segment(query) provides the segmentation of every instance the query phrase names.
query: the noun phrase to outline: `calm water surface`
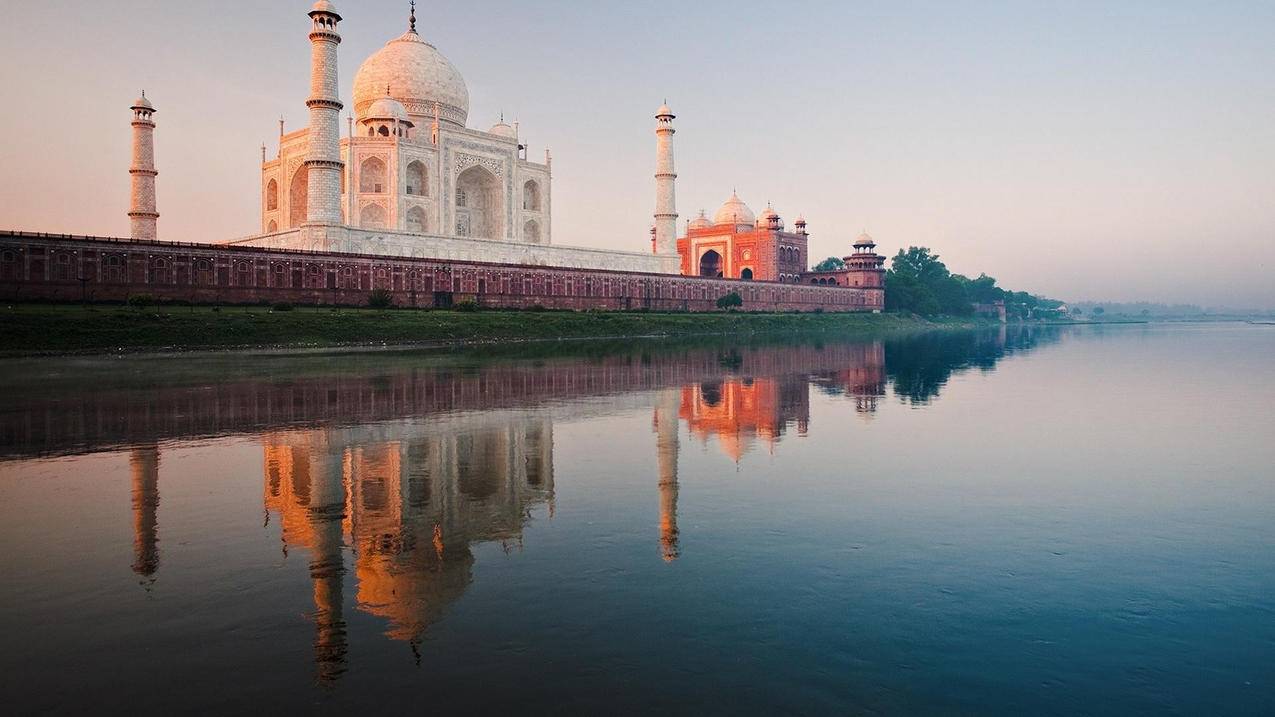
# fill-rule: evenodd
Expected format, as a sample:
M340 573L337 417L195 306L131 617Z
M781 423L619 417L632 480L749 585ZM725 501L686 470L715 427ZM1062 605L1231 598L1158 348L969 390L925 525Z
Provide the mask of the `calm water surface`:
M239 356L0 363L0 635L0 703L21 712L116 708L135 713L399 708L439 711L754 713L1272 714L1275 697L1275 328L1243 325L1143 326L936 334L881 342L665 343L297 357Z

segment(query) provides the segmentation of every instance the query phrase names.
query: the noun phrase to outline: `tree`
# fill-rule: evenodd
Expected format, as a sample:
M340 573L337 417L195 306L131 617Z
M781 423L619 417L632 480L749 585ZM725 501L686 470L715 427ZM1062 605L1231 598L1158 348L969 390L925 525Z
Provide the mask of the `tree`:
M717 308L727 310L742 307L743 303L742 298L737 292L732 292L719 298L716 302Z
M844 269L846 265L842 259L831 256L816 264L813 270L821 272L824 271L832 271Z
M384 289L375 289L368 295L368 305L372 308L384 309L392 306L393 301L391 292Z
M930 284L944 278L948 277L950 273L937 254L932 254L929 248L912 246L905 250L900 249L892 261L892 270L901 275L910 277L926 284Z
M1101 316L1105 313L1105 309L1099 305L1098 307L1094 307L1091 311L1091 314L1096 317Z

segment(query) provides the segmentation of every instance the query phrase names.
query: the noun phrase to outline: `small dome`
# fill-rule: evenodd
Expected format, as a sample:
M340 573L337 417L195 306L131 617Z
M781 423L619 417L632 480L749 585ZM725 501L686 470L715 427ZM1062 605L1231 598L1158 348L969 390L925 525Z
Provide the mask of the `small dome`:
M513 139L516 138L516 133L513 127L503 122L503 120L491 127L488 133Z
M154 110L152 103L143 95L136 99L130 108L135 110L139 109Z
M696 230L705 229L711 227L713 223L707 218L705 210L700 210L699 215L688 224L689 229Z
M673 113L666 103L665 103L658 109L656 117L658 118L667 116L668 117L674 117Z
M363 120L395 120L410 127L414 126L404 106L396 100L387 96L373 102L364 113Z
M864 231L856 240L853 246L858 247L875 247L876 245L872 237Z
M776 228L782 230L784 227L783 221L771 205L767 204L767 208L757 220L756 227L763 229Z
M714 217L714 224L721 225L726 224L745 225L753 225L756 220L755 215L734 192L731 197L719 208Z
M327 13L340 17L332 3L327 0L317 0L312 7L310 14L321 13Z

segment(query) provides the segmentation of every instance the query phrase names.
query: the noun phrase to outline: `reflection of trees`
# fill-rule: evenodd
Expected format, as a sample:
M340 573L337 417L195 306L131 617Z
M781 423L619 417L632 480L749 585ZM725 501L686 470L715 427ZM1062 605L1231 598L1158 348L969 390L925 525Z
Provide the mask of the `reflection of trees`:
M990 371L1003 357L1059 341L1061 334L1059 327L1042 326L1038 327L1002 327L988 331L936 331L885 341L885 366L887 375L899 400L915 405L925 404L936 397L952 375L973 368Z

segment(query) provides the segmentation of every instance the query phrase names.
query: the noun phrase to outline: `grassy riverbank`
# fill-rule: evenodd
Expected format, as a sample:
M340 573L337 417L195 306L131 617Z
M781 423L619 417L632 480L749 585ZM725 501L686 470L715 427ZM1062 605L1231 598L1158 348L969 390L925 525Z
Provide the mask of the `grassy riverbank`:
M619 337L818 332L845 334L926 328L936 325L911 316L859 314L801 314L592 312L444 311L302 308L278 312L265 307L155 307L143 309L104 305L29 305L0 306L0 355L17 355L135 351L173 351L272 347L284 348L512 341Z

